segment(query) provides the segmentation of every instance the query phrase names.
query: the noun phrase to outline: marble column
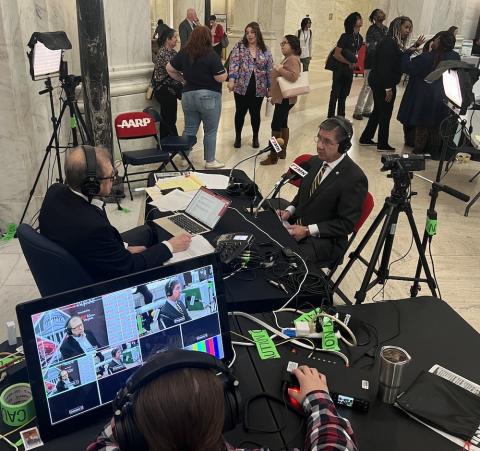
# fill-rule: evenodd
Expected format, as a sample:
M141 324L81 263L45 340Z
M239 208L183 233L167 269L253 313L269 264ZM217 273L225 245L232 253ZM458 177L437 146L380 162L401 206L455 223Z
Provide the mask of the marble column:
M80 54L83 82L83 95L86 124L93 141L91 145L103 146L110 150L112 149L113 141L112 125L110 105L110 89L103 5L103 0L77 0L77 11L78 31L80 47Z

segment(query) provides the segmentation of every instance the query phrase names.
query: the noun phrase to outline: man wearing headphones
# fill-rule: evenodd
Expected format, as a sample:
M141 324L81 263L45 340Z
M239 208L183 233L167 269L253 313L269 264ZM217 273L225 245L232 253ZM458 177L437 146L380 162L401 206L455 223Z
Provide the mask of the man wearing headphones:
M71 380L67 371L66 370L62 370L61 372L60 370L60 377L56 385L56 391L57 393L61 392L66 391L74 387L76 385Z
M368 180L361 168L346 154L351 145L353 130L351 123L343 117L336 116L321 122L316 139L318 157L311 157L309 172L302 181L298 193L286 210L277 211L280 218L289 222L286 226L289 232L299 243L300 251L307 261L325 266L336 261L342 254L347 244L348 237L361 215L363 204L368 188Z
M112 359L109 363L107 368L108 370L108 374L113 374L126 368L126 367L122 360L122 349L120 348L115 348L111 351Z
M82 318L78 315L74 315L66 322L65 328L66 336L60 347L60 351L63 359L67 359L84 355L100 347L100 345L91 331L85 330Z
M181 301L182 289L181 283L176 279L170 279L165 286L166 302L161 308L158 320L160 329L162 329L170 327L191 319L183 302Z
M103 208L103 203L96 199L108 196L111 191L116 172L112 164L110 152L105 148L83 145L67 151L65 162L66 185L55 183L48 189L40 211L39 220L40 232L45 236L59 245L73 255L90 275L94 281L98 282L160 266L172 257L172 253L187 250L192 238L186 233L161 242L157 235L157 230L145 225L120 234L110 223Z

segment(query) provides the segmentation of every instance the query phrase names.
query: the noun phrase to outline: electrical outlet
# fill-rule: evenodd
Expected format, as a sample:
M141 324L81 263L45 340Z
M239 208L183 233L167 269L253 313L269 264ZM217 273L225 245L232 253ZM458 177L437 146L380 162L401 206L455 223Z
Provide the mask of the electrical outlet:
M329 13L328 20L332 20L333 18L333 13Z

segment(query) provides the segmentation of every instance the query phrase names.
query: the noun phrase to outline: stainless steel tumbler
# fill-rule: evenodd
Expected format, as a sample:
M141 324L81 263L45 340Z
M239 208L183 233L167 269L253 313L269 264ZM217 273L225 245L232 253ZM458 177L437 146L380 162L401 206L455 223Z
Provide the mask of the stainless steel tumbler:
M410 355L402 348L394 346L383 346L380 351L380 365L379 386L379 390L378 394L381 401L389 404L393 404L399 391L405 369L408 365L411 359Z

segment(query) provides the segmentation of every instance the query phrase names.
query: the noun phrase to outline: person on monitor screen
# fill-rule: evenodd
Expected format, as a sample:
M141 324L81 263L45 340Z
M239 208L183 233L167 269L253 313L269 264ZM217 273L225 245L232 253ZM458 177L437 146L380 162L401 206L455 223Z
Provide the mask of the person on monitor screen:
M111 351L112 356L112 360L109 362L108 367L108 374L113 374L126 368L122 360L122 349L120 348L116 348Z
M99 282L160 266L172 257L172 253L187 250L191 241L191 235L184 234L162 241L155 226L143 225L120 234L116 228L111 225L100 200L110 195L117 172L112 164L110 152L104 148L84 145L68 150L65 159L65 167L66 185L57 182L48 189L39 214L40 233L60 246L72 255L95 282ZM96 153L92 163L88 165L86 159L92 152ZM88 169L95 173L94 181L89 180ZM91 195L92 189L98 193Z
M81 317L77 315L73 315L66 323L65 328L66 333L65 338L60 347L60 351L63 359L67 359L84 355L93 351L100 347L100 345L91 331L85 329L83 321Z
M176 279L170 279L165 286L166 301L165 304L161 307L158 320L160 329L162 329L170 327L191 319L185 306L181 299L182 291L181 283Z
M60 378L56 385L56 392L61 392L66 391L74 387L74 383L70 378L68 373L65 369L60 372Z
M132 407L132 415L138 432L136 437L146 443L147 447L137 448L147 451L194 451L200 450L219 451L239 451L240 449L226 442L222 434L224 425L225 411L224 385L211 369L181 368L158 376L138 389L133 398ZM302 366L293 371L299 382L300 390L288 392L303 408L307 419L307 430L303 449L312 451L317 450L358 451L352 428L348 420L340 417L330 396L325 376L313 368ZM117 444L114 437L117 432L114 419L110 422L93 443L87 447L87 451L126 451Z

